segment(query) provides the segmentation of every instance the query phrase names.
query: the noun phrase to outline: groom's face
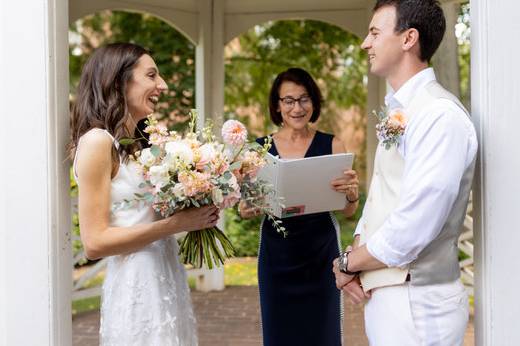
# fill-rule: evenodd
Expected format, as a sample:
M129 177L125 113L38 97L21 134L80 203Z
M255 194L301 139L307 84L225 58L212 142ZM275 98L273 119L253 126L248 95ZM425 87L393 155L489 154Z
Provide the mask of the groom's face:
M380 8L375 12L369 26L369 32L361 46L368 54L370 66L370 71L374 74L383 77L387 77L391 75L393 70L396 69L403 55L402 44L402 34L395 32L397 16L395 7L388 5Z

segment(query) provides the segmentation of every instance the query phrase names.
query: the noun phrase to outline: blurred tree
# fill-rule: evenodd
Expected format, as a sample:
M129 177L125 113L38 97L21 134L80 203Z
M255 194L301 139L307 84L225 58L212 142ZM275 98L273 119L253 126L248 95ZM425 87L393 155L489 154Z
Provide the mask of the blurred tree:
M102 45L115 42L129 42L138 44L150 51L159 69L169 88L168 92L163 95L157 108L158 117L167 121L171 128L179 129L187 119L188 111L194 107L195 70L194 65L195 45L179 32L167 23L153 16L145 14L116 11L104 11L87 16L71 24L69 44L71 93L74 94L81 72L81 68L94 49Z
M365 108L367 63L366 54L360 47L360 39L352 34L328 23L309 20L285 20L270 22L256 26L233 41L226 53L226 79L225 96L227 116L241 118L235 111L237 105L257 107L263 114L268 116L268 95L272 82L277 74L290 67L300 67L306 69L318 82L325 101L320 126L323 130L332 132L337 108L357 107L362 114ZM264 122L261 132L265 133L272 129L268 117L264 116Z
M460 81L461 99L465 106L470 110L471 98L471 91L470 64L471 66L470 52L471 48L470 41L471 30L470 29L470 8L469 3L461 4L461 8L456 27L456 35L458 40L458 44L460 76Z

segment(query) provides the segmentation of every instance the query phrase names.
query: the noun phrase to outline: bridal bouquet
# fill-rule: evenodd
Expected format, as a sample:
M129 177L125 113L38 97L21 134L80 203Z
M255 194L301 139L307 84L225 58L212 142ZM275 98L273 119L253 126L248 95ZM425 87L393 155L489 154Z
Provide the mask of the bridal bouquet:
M210 125L199 131L195 131L196 112L192 111L189 130L184 136L169 130L154 119L149 117L145 131L148 135L150 147L136 153L134 158L143 171L145 182L140 185L149 192L136 195L136 200L150 202L155 210L165 218L184 208L214 205L221 209L232 207L242 199L252 201L269 192L269 188L257 177L258 170L266 164L264 157L270 146L270 141L263 146L256 143L247 143L247 130L243 124L235 120L227 120L222 127L223 144L217 141ZM229 240L222 231L215 227L210 229L189 232L182 241L179 252L182 262L200 268L205 263L209 269L224 263L226 258L233 256L234 248Z

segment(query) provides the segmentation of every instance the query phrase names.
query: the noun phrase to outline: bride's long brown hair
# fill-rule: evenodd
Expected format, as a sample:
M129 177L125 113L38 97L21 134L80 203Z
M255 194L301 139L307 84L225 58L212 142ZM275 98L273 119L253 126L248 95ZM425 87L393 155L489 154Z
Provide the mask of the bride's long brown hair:
M107 130L116 140L133 137L125 125L128 120L129 114L127 106L126 91L127 86L132 77L134 68L139 58L149 52L137 45L129 43L115 43L98 48L84 65L77 91L77 97L72 109L71 122L71 139L69 147L71 157L74 156L80 137L93 128L99 128ZM113 167L117 167L120 157L124 160L128 160L128 155L138 149L139 143L123 147L119 146L118 151L114 147L112 154Z

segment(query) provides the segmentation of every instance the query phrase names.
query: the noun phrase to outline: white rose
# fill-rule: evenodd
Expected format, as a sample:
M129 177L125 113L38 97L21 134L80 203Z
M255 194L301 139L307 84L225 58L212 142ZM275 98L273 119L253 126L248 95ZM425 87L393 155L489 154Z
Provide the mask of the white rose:
M212 191L212 199L214 204L218 204L222 203L224 198L223 197L223 193L221 189L215 188Z
M169 170L168 166L162 165L158 166L154 166L150 167L149 171L150 177L150 181L154 186L161 187L165 186L169 181L170 176L169 175Z
M155 163L155 157L152 153L150 148L146 148L142 150L141 153L139 157L139 161L143 166L150 167Z
M184 192L184 187L182 184L178 183L173 187L172 192L176 198L177 197L178 199L182 199L185 197Z
M208 143L206 143L199 148L200 154L200 159L197 164L200 165L205 165L214 160L216 156L216 152L214 146Z
M193 163L193 153L191 147L187 144L181 141L170 142L166 143L165 148L166 153L173 159L178 159L182 161L187 164Z
M166 154L162 160L162 164L168 167L170 170L175 171L177 168L177 158L170 154Z

